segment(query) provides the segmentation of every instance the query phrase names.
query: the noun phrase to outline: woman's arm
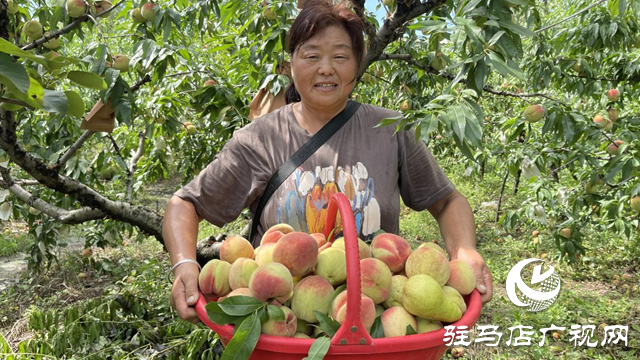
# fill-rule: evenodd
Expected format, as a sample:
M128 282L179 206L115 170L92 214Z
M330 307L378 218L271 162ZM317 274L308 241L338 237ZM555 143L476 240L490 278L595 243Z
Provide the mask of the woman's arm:
M172 265L184 259L196 259L196 250L199 222L203 219L198 216L192 203L184 200L174 195L170 200L165 212L162 230L165 246L170 255ZM175 308L182 319L195 323L199 322L193 306L199 298L198 285L199 267L193 263L183 263L174 270L175 277L170 298L171 306Z
M490 271L481 255L477 252L476 245L476 237L474 217L470 205L464 196L455 189L447 196L430 206L428 210L438 222L441 234L445 242L451 260L458 259L466 260L472 267L476 275L477 283L476 287L482 295L482 302L486 303L491 300L493 291L492 286L492 277Z

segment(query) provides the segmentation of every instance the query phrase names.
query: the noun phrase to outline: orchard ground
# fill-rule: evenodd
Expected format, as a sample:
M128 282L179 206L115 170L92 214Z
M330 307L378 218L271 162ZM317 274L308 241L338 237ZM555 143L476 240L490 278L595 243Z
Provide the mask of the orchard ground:
M478 236L478 246L492 271L495 291L493 299L482 311L478 324L498 326L503 335L497 348L474 343L465 348L465 358L482 359L627 359L640 357L639 333L640 329L640 293L632 291L640 282L637 245L613 233L594 233L585 228L585 244L589 250L580 263L574 265L558 261L559 253L554 244L553 235L543 227L528 223L507 234L495 222L495 205L499 197L502 180L488 165L484 180L476 174L464 177L465 167L443 158L440 163L461 192L467 197L475 213ZM0 293L0 332L6 343L0 342L0 352L37 353L44 354L43 358L75 357L92 359L109 358L123 359L144 357L165 358L214 358L214 349L219 346L216 335L202 325L193 325L180 320L169 307L168 297L170 288L165 276L169 261L168 256L156 240L148 239L141 242L126 239L121 246L102 249L94 248L92 256L82 257L80 248L65 252L49 269L38 275L23 272L18 283ZM562 289L556 302L549 309L536 313L527 312L517 308L507 298L504 285L508 271L520 260L540 256L547 253L546 260L557 269L562 280ZM571 325L629 325L628 345L612 344L591 348L573 345L569 331ZM420 242L435 239L443 246L436 223L427 212L417 213L403 206L401 217L401 234L416 247ZM148 207L163 209L170 195L179 185L179 179L157 184L139 196ZM518 325L531 326L534 332L529 346L506 346L509 335L507 328ZM204 222L200 226L200 238L222 232L239 233L248 220L243 216L221 230ZM501 211L519 207L524 197L507 190ZM567 328L554 337L547 333L545 346L538 346L542 336L538 330L552 325ZM4 242L15 242L18 250L20 240L3 232ZM533 242L532 230L540 230L538 245ZM603 330L596 330L597 339L602 342ZM569 177L561 181L571 184L574 180ZM76 229L76 235L82 236L80 229ZM444 358L453 358L449 351Z

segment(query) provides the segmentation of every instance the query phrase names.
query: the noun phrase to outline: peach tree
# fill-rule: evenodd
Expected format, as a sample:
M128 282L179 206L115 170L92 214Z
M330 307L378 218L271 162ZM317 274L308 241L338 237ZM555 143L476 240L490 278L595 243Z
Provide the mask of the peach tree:
M204 168L236 130L248 123L248 104L260 88L277 95L290 81L281 69L288 59L284 49L286 33L303 2L276 1L246 2L217 0L157 2L59 0L41 3L0 0L0 171L2 186L0 216L25 218L35 239L31 252L34 264L52 260L60 238L73 226L87 223L92 230L85 233L89 246L119 241L123 235L152 236L161 242L162 209L140 202L139 189L179 173L186 182ZM580 229L612 228L629 237L637 234L638 212L631 209L630 200L638 195L638 88L638 4L637 0L577 1L567 6L529 0L416 0L376 1L350 0L350 4L365 23L366 55L359 69L361 82L352 95L358 100L404 111L404 119L386 119L381 125L416 128L416 140L428 141L434 153L467 162L472 172L499 171L529 198L520 208L496 213L507 230L522 221L540 222L552 229L573 228L572 238L556 237L559 254L572 259L585 252ZM202 259L212 256L204 240L199 248ZM387 13L383 19L376 18L372 8ZM565 184L565 173L573 180Z

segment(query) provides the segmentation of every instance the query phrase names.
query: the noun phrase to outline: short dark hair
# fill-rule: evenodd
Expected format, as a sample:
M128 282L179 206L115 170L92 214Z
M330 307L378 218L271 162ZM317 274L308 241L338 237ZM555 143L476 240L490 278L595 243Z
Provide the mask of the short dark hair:
M360 18L342 2L334 3L330 0L309 0L306 4L292 25L288 35L286 49L291 56L296 52L303 43L317 34L329 27L334 26L338 26L344 29L350 37L353 52L356 60L356 64L360 64L364 56L364 24ZM295 88L293 80L287 88L285 96L287 104L300 101L300 97Z

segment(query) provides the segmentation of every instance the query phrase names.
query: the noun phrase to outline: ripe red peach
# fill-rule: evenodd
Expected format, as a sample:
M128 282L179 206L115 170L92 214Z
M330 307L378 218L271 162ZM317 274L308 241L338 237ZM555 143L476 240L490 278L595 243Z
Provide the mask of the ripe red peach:
M262 324L261 329L262 334L289 337L293 337L296 333L297 324L297 320L295 315L292 310L284 306L279 307L284 313L285 317L285 321L276 321L270 318Z
M393 273L403 271L406 260L412 251L410 244L403 238L397 235L389 233L384 233L376 236L371 243L371 249L373 257L384 262Z
M305 277L295 286L291 302L291 308L296 315L298 319L302 319L308 323L317 323L318 321L315 312L316 311L327 315L330 311L334 293L334 289L329 282L320 276L316 275Z
M251 276L249 283L249 288L252 296L262 302L269 302L275 305L280 305L290 298L293 288L293 280L289 271L284 265L274 262L259 266Z
M201 270L199 276L199 287L203 294L212 294L216 296L223 296L228 294L231 290L229 283L229 273L232 265L225 261L217 259L215 259L208 262Z
M450 286L457 290L461 295L468 295L476 288L476 277L472 267L465 261L460 259L456 259L449 262L450 275L446 285Z
M369 331L375 319L375 305L372 299L365 295L361 295L360 316L364 327ZM335 297L332 303L331 310L332 318L342 324L346 318L347 304L347 291L344 291Z
M312 233L311 236L317 241L318 245L319 248L326 244L327 243L325 235L322 233Z
M360 260L361 280L362 292L373 300L375 304L380 304L388 298L391 287L392 277L391 272L383 261L373 258L368 258Z
M418 329L416 318L402 307L393 307L388 309L382 314L381 318L384 334L387 338L407 335L407 326L411 326L417 333L417 327Z
M220 249L220 259L228 262L232 264L239 258L243 257L253 259L254 249L250 242L244 238L240 236L229 236L223 243Z
M229 283L232 290L240 288L244 288L248 287L249 280L252 274L258 267L258 263L251 259L247 258L239 258L232 264L229 275Z
M311 272L317 263L318 253L318 245L315 239L309 234L302 232L292 232L282 237L275 245L272 256L273 261L280 263L287 267L293 276L303 276Z
M277 224L271 227L264 233L260 243L262 245L268 243L275 243L281 238L285 235L289 233L294 232L294 230L291 226L287 224L281 223L282 224Z

